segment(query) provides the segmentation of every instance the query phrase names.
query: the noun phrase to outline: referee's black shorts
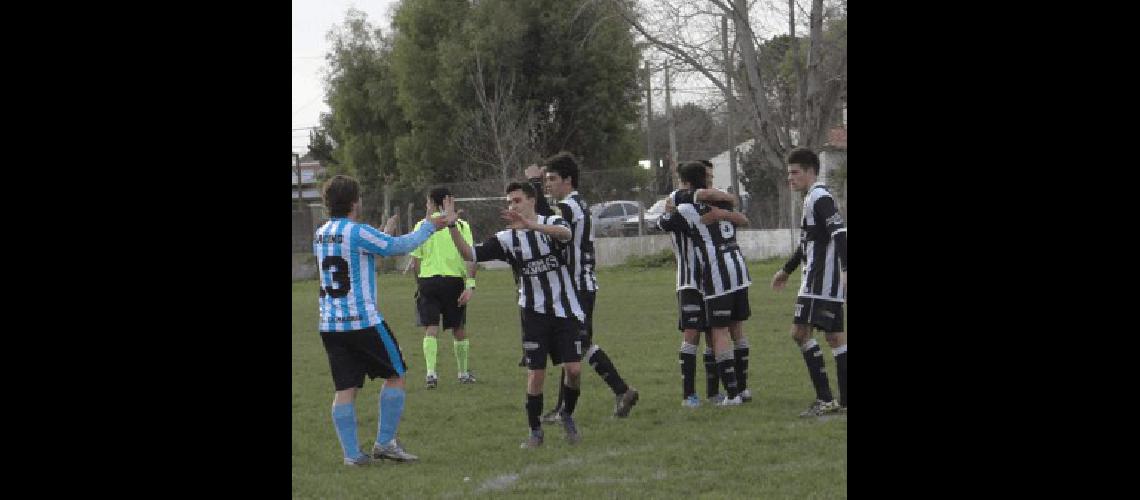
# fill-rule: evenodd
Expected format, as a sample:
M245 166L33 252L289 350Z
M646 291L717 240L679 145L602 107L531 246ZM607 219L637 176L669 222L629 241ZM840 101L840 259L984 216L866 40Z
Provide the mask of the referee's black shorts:
M458 300L465 287L465 278L449 276L418 277L416 297L417 325L422 327L439 325L441 314L443 318L442 328L451 329L464 326L466 306L458 306Z

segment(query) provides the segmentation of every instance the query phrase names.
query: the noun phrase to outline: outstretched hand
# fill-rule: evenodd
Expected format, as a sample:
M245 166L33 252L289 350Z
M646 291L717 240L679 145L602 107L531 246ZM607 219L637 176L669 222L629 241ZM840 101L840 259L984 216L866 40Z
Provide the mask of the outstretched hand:
M508 223L508 227L511 229L529 229L529 221L527 220L519 213L509 209L503 209L501 212L501 218Z
M430 210L429 212L430 222L438 229L442 229L455 222L457 218L457 215L455 211L454 198L450 195L445 197L440 212L442 213L438 216L430 216ZM429 209L431 208L431 204L429 204Z
M397 212L390 217L386 222L382 230L385 233L393 236L398 229L399 213Z
M544 168L532 164L525 169L524 174L528 179L539 178L543 176L544 172Z

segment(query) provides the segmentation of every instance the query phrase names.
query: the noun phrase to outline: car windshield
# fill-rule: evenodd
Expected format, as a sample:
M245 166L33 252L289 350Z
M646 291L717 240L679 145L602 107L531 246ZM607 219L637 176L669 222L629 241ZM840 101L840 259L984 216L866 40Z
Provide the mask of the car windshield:
M649 213L663 213L665 210L665 206L666 200L662 199L653 204L647 211Z

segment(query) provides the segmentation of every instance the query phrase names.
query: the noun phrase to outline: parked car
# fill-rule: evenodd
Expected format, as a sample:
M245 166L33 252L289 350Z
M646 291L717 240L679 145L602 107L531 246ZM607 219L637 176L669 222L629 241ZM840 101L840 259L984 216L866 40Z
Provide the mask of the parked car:
M659 218L665 214L665 199L661 199L652 205L644 214L645 230L645 234L654 234L662 232L657 225ZM627 236L637 236L639 233L638 229L639 217L635 215L626 219L623 223L623 234Z
M616 200L595 204L590 207L593 229L596 237L615 236L621 236L624 221L632 215L635 219L640 212L640 206L636 201L622 200Z

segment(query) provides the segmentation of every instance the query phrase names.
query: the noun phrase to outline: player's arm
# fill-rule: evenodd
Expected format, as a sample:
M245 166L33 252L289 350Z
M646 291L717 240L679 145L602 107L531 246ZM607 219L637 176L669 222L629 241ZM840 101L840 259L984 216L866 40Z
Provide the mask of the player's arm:
M508 209L501 210L501 218L508 222L508 226L512 229L522 229L533 230L547 235L560 242L564 243L572 239L572 233L567 222L560 217L554 216L540 218L539 220L545 219L549 223L544 224L526 219L520 214Z
M662 231L669 232L681 229L681 216L677 215L674 210L668 210L667 212L657 219L657 225ZM666 204L670 208L672 208L668 200Z
M524 174L528 179L528 181L534 189L536 194L536 199L535 210L537 214L548 216L555 215L555 213L549 204L544 193L542 175L543 177L544 169L536 165L531 165L526 168Z
M409 255L413 258L409 263L414 277L419 277L420 261L423 257L423 246L416 247ZM413 232L420 229L423 224L423 220L417 222L413 229Z
M817 199L813 207L813 212L818 220L825 221L826 230L834 242L840 265L842 286L846 296L847 272L847 243L845 222L837 208L833 196L824 196Z
M835 243L835 248L838 255L842 272L846 273L847 267L847 259L846 230L844 221L835 204L834 199L830 196L823 196L816 200L813 209L816 219L825 221L826 230Z
M746 226L750 223L749 219L742 213L711 206L711 210L705 214L701 216L701 223L706 225L721 221L726 220L739 227Z
M354 236L365 251L382 256L390 256L407 254L417 248L430 237L437 228L445 227L448 223L446 217L441 216L428 219L429 223L421 225L417 230L402 236L394 237L384 233L366 224L357 225L358 230L354 232Z
M458 304L462 306L469 302L473 296L476 286L475 278L477 273L478 267L477 263L473 261L466 261L466 267L467 273L464 290L461 294L458 300ZM457 222L458 228L464 241L470 246L473 240L469 224Z
M784 265L782 269L778 270L774 276L771 285L774 290L781 290L786 284L787 280L790 275L798 266L804 257L802 246L797 245L796 251Z
M693 194L693 198L695 201L707 203L716 202L726 202L731 203L734 208L740 206L739 200L735 195L713 188L699 188Z
M685 228L694 227L701 224L701 217L696 208L692 203L682 203L677 205L676 210L686 225Z

